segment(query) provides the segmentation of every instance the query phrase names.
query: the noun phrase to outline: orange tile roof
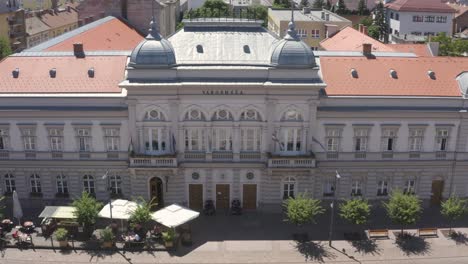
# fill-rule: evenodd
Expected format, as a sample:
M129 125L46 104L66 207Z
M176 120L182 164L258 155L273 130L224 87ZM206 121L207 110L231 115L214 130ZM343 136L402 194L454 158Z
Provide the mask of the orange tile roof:
M330 51L362 51L362 44L367 43L372 44L373 51L385 52L389 52L394 51L386 45L372 38L367 35L361 33L357 30L349 26L344 28L330 38L323 40L319 45L324 49Z
M388 44L388 47L392 48L393 50L397 52L412 53L416 54L419 57L433 57L427 45L425 44Z
M124 78L124 72L127 59L127 56L88 56L82 59L75 58L74 56L50 57L29 57L9 56L0 63L0 93L120 93L121 89L117 86ZM56 77L52 79L49 75L49 70L56 67ZM15 68L19 68L19 78L14 78L11 73ZM93 67L95 72L94 78L88 77L88 70Z
M73 43L81 42L84 46L85 51L121 50L132 50L145 38L134 29L117 18L114 18L102 24L85 31L48 48L44 51L73 51Z
M443 57L421 58L379 57L372 59L368 59L365 57L320 57L322 75L327 86L325 90L328 95L359 96L420 96L443 97L456 97L461 96L460 89L455 77L463 71L468 69L468 59L464 58ZM427 73L430 69L435 72L436 80L429 78ZM394 69L397 73L398 78L395 79L390 76L390 69ZM358 72L358 78L353 78L351 74L353 68Z
M425 12L430 12L451 13L455 13L455 10L447 5L441 0L395 0L385 5L388 8L399 11Z
M41 15L40 19L46 24L53 29L55 28L59 28L68 25L73 24L77 24L78 22L78 15L77 11L73 8L69 8L69 10L67 9L56 12L52 10L46 11L45 14Z

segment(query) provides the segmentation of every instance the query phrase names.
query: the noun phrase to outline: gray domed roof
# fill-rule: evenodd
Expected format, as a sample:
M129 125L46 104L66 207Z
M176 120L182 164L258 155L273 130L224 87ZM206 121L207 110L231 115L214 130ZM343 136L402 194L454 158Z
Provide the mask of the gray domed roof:
M276 45L273 49L271 56L271 64L276 67L293 68L309 68L315 66L315 60L314 55L310 47L300 39L296 32L293 17L289 23L289 27L286 35L283 39L276 43Z
M157 30L156 24L154 18L151 22L151 27L148 36L142 41L139 44L132 52L131 54L129 66L136 68L150 68L155 67L159 68L164 67L171 67L176 63L174 50L170 42L162 37Z

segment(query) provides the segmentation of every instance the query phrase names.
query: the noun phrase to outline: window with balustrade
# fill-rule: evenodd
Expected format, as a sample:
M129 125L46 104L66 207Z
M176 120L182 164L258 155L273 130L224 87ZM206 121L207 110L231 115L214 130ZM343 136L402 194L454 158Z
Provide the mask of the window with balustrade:
M153 128L155 127L151 128L145 128L144 139L145 137L145 149L148 154L158 154L165 153L169 152L169 146L168 142L170 142L169 137L168 129L165 127L161 127Z
M249 127L245 127L240 129L241 135L241 151L259 152L260 151L261 141L261 128Z
M184 130L185 140L185 151L205 151L206 147L205 140L205 132L204 128L187 128Z
M214 151L232 151L232 128L213 128L212 133L212 147Z

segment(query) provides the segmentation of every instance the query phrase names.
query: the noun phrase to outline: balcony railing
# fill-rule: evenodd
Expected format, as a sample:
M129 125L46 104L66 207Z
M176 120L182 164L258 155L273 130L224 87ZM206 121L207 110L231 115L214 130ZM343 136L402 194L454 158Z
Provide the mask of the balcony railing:
M177 158L175 157L166 157L162 156L160 157L156 156L152 156L150 157L131 157L130 160L130 167L177 167Z
M341 152L337 153L331 152L326 153L322 152L317 153L317 159L322 160L348 161L357 160L375 161L378 160L390 161L421 160L452 160L455 156L455 152L449 152L441 151L435 152L436 151L432 152ZM468 159L468 153L462 152L464 153L458 153L457 159Z
M233 153L231 152L213 152L212 155L212 159L215 160L232 160L233 158Z
M316 166L315 161L315 159L311 157L310 158L302 157L273 157L268 160L268 167L273 168L313 168Z
M184 160L192 160L201 161L206 159L206 155L205 152L185 152L184 155Z
M241 161L245 161L260 160L261 158L261 153L259 152L241 152L240 155L240 159Z

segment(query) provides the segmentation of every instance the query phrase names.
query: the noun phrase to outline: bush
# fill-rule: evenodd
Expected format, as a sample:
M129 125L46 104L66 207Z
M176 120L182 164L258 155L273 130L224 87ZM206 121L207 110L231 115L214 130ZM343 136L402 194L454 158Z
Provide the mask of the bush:
M55 230L54 235L57 241L66 241L68 238L68 231L64 228L57 228L59 229Z
M144 226L149 222L152 220L152 213L151 208L156 205L153 198L151 201L147 202L141 197L136 200L137 204L137 206L135 210L131 213L129 220L130 223L134 225L138 224Z
M112 231L112 229L107 227L108 228L103 229L100 233L100 235L101 237L104 242L109 242L114 241L115 237L115 236Z
M86 192L83 192L80 198L73 201L72 205L75 209L74 215L76 216L77 222L87 229L93 226L96 222L99 213L103 205L100 202L96 201L96 199Z
M175 236L175 231L172 229L167 230L169 231L163 232L162 233L162 238L164 242L170 242L174 240Z
M292 223L297 225L301 225L306 223L311 222L315 223L315 217L319 215L324 213L324 208L320 205L320 201L316 199L309 198L304 194L300 194L295 198L290 197L282 203L286 210L286 220Z
M413 224L417 222L422 212L421 202L416 195L405 194L399 190L394 190L390 196L390 200L383 204L388 216L394 223L402 225L401 232L403 235L404 225L408 225Z
M443 202L442 201L441 208L441 214L445 217L451 222L456 220L467 214L468 210L467 209L467 204L466 200L461 199L455 196L451 196L450 198ZM450 233L451 233L452 225L450 225L449 232Z
M370 216L371 206L368 202L369 201L360 198L347 200L344 203L340 205L340 216L345 219L351 223L358 225L362 225L367 223Z

